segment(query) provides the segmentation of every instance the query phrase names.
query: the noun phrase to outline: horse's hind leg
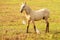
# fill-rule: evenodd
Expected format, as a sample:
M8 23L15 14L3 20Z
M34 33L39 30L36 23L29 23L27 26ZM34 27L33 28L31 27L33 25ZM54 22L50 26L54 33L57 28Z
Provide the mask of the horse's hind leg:
M49 32L49 24L48 20L44 20L46 21L46 33Z
M28 34L28 31L30 23L31 20L28 20L27 31Z
M43 18L46 22L46 33L49 32L49 25L48 18L47 17L43 17Z

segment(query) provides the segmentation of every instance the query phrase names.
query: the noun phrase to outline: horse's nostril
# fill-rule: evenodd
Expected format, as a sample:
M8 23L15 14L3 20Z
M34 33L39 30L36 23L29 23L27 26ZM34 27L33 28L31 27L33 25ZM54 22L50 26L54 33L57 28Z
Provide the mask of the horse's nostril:
M20 10L21 14L23 11L24 10Z
M22 14L22 11L21 12Z
M23 12L21 11L20 11L21 13Z

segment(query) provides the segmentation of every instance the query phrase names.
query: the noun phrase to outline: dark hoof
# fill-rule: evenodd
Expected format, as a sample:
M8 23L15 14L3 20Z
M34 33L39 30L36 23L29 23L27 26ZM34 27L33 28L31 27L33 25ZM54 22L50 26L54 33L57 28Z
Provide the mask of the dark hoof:
M49 33L49 31L44 32L47 33Z
M30 32L25 32L28 33Z

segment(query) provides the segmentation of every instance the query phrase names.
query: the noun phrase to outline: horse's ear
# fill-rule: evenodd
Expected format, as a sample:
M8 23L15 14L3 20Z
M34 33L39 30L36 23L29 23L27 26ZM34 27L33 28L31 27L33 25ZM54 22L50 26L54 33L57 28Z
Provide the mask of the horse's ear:
M23 3L26 4L26 2Z

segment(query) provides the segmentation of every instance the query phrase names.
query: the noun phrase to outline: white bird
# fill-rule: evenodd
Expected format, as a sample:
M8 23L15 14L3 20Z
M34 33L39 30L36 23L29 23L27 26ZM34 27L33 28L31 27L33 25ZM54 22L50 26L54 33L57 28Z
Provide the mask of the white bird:
M39 30L36 28L36 33L39 34L40 34Z
M26 25L26 21L24 20L23 19L22 24Z

